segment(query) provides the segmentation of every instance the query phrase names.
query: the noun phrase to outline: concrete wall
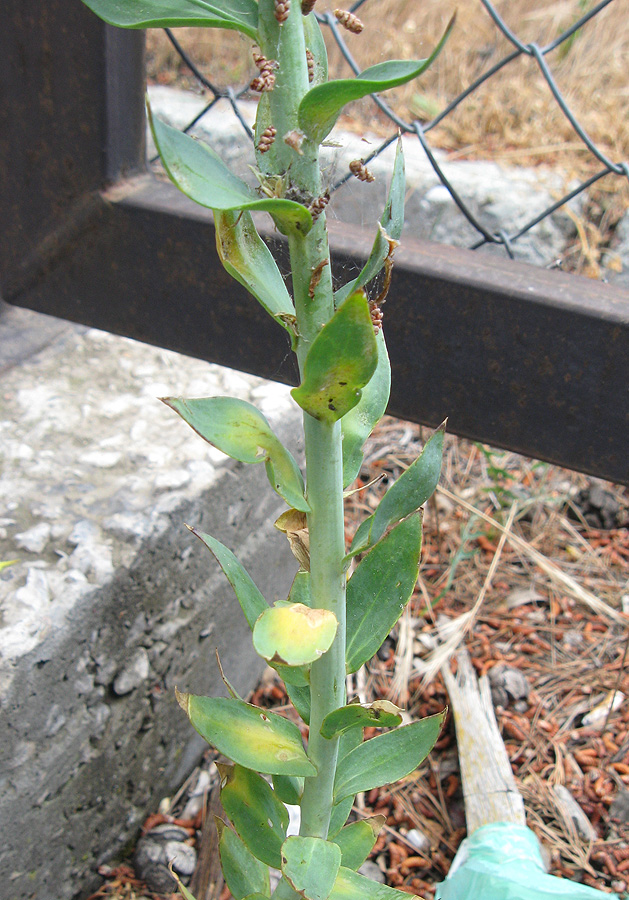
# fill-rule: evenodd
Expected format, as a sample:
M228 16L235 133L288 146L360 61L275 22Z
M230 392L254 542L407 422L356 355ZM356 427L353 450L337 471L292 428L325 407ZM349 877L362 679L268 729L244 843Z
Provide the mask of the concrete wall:
M0 816L3 838L0 848L0 895L7 900L70 900L88 895L97 865L120 854L156 801L177 788L207 745L194 733L174 700L174 686L199 693L224 694L213 654L218 646L226 675L244 693L256 683L261 667L233 592L208 551L183 527L186 522L215 535L237 553L270 602L286 596L296 565L282 536L271 525L285 505L269 487L263 467L236 465L208 446L156 398L167 393L187 396L234 395L253 400L294 452L300 417L287 401L287 389L194 360L98 332L76 329L21 311L0 316L0 558L19 560L0 574Z

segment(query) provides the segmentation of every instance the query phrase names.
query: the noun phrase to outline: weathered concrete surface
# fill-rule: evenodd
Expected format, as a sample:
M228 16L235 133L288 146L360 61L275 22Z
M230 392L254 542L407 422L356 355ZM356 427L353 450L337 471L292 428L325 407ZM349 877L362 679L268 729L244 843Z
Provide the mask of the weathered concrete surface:
M89 894L97 865L124 849L150 805L178 786L205 746L186 721L173 696L174 685L199 693L224 694L213 654L218 646L226 673L242 692L253 686L260 669L245 622L229 585L208 552L183 526L187 522L219 537L238 554L270 602L286 595L296 566L285 542L271 524L285 505L269 486L262 466L240 466L213 450L155 398L169 393L189 396L236 395L256 402L294 453L299 416L287 401L287 389L121 338L62 326L38 344L44 349L0 373L0 559L20 560L0 574L0 816L3 838L0 848L0 895L7 900L68 900ZM0 341L10 357L0 317Z

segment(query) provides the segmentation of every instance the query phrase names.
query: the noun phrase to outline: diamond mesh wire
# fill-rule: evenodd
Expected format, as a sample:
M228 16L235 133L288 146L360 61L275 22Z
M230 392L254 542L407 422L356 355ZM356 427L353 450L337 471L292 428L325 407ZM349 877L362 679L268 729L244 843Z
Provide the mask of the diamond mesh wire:
M501 247L509 257L514 258L514 245L537 225L606 176L611 175L620 180L629 180L629 162L612 159L591 139L556 82L547 60L549 56L589 23L614 0L602 0L545 46L523 42L506 23L490 0L479 0L496 27L512 46L513 50L489 68L464 90L451 100L446 107L429 121L407 120L399 116L382 96L372 95L371 100L391 121L392 131L362 160L366 165L381 154L398 136L399 132L416 137L439 181L445 188L461 214L478 234L469 247L475 249L491 244ZM430 141L430 133L453 113L459 105L505 67L524 57L538 69L557 106L586 150L602 166L595 173L580 182L517 228L491 228L478 211L473 210L451 183ZM239 103L250 95L249 83L237 88L221 88L205 77L171 30L165 29L168 39L204 90L211 95L207 105L182 129L188 133L221 99L228 102L248 138L253 142L253 134ZM350 70L356 75L361 71L344 38L343 30L334 14L329 11L316 16L322 28L328 30ZM348 172L329 186L331 195L351 178L352 173ZM347 9L355 14L370 0L358 0Z

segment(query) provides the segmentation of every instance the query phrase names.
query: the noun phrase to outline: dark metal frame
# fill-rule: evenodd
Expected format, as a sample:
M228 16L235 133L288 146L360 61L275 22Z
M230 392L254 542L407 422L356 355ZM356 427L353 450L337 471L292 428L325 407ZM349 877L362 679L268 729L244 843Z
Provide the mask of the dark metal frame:
M5 0L7 24L0 38L0 277L3 300L288 383L296 376L285 335L225 273L215 253L212 214L193 205L172 186L157 180L145 170L143 34L104 27L78 0ZM453 432L623 483L629 483L629 293L613 286L442 245L406 240L397 255L393 286L384 312L393 369L392 414L434 425L447 415ZM343 267L358 267L368 252L373 236L369 230L331 225L333 259ZM281 255L286 251L280 237L271 231L267 237Z

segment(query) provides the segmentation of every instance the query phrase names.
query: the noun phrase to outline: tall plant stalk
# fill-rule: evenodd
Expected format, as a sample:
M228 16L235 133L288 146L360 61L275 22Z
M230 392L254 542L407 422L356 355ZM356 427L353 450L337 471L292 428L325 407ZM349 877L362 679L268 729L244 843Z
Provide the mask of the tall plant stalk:
M441 715L402 726L401 711L385 700L366 705L346 702L346 676L371 659L396 622L414 590L421 542L421 508L436 486L440 471L443 429L436 431L418 460L391 487L372 516L362 523L348 548L344 541L344 492L360 473L363 443L386 410L391 376L379 306L390 284L393 256L403 225L404 169L401 143L397 152L386 207L376 229L372 251L360 275L334 291L319 160L320 148L346 103L405 83L423 72L443 47L452 22L429 60L381 62L351 79L328 82L325 46L309 0L213 0L84 0L105 21L125 27L196 25L236 29L254 40L253 57L259 73L251 84L261 95L255 127L258 192L237 178L211 149L149 115L157 150L172 181L191 198L214 211L218 252L226 268L288 333L298 361L301 383L291 394L304 413L306 480L265 419L252 405L227 397L164 400L204 439L243 463L264 462L270 483L289 507L276 524L288 537L300 565L288 599L270 607L236 557L213 536L194 531L223 567L250 626L255 650L284 677L289 695L310 731L306 748L294 723L244 702L225 681L231 698L207 698L178 692L178 699L194 727L234 765L221 767L223 808L233 827L219 822L219 846L225 879L236 900L270 897L269 866L282 869L276 900L310 900L382 900L406 895L374 884L356 872L374 845L383 817L346 824L355 794L406 776L422 761L439 734ZM250 214L254 209L268 212L289 243L292 297ZM288 803L301 807L300 836L286 836ZM338 12L339 22L359 31L357 17ZM390 729L363 743L366 725ZM354 161L353 171L364 176L363 161ZM179 885L186 900L195 900L185 886ZM351 560L358 562L348 580Z

